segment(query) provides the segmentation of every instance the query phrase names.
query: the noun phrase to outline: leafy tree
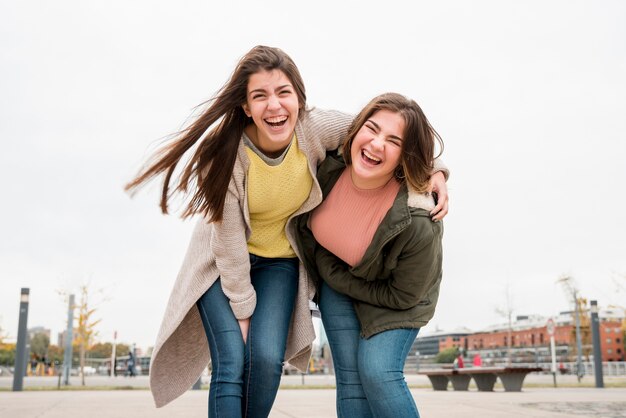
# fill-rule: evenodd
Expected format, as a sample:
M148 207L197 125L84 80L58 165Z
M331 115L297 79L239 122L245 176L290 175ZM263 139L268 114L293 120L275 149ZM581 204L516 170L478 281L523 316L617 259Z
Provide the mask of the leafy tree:
M127 344L122 343L118 343L116 347L116 356L120 356L127 355L130 350L131 352L131 346Z
M11 366L15 365L15 360L16 344L10 344L0 343L0 365Z
M49 345L48 348L48 362L49 360L52 364L53 363L57 362L58 364L62 364L64 359L64 349L56 345Z
M459 352L457 347L453 347L445 349L439 352L435 358L435 362L438 363L453 363Z
M98 343L93 344L89 350L90 357L95 358L110 358L112 351L112 344L107 342L105 343L98 342Z
M511 293L509 284L507 283L505 287L505 299L504 297L505 307L497 307L495 310L497 314L507 320L507 364L511 366L512 360L512 348L513 336L512 319L515 309L513 305Z
M38 361L42 361L47 356L48 348L50 344L49 338L47 334L43 333L35 333L30 341L30 349L31 353Z
M109 342L101 343L100 342L95 344L91 347L89 351L90 357L97 358L110 358L112 353L112 343ZM117 343L116 346L116 356L122 355L126 355L130 349L128 345L123 343Z
M1 323L0 326L0 345L2 345L4 340L6 337L6 335L4 329L3 330Z
M93 338L97 335L96 326L101 320L94 320L93 315L96 311L96 309L90 306L88 301L89 293L89 287L86 285L81 285L81 296L80 301L77 307L78 311L76 341L79 347L79 356L81 380L81 384L85 386L84 368L85 364L85 355L87 351L91 346L93 342Z

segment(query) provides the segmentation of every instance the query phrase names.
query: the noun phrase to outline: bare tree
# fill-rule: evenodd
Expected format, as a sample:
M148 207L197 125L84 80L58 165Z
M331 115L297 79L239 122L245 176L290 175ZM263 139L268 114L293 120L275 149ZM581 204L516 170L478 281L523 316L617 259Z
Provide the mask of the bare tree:
M614 284L616 289L616 293L626 292L626 273L621 273L613 272L612 276L612 280Z
M615 286L615 295L621 300L623 300L622 293L626 292L626 273L621 273L613 272L612 277L613 282ZM622 334L623 352L626 352L626 306L619 304L613 304L608 307L620 309L622 310Z
M512 319L514 311L510 289L510 285L507 283L505 287L505 306L501 307L496 307L495 312L500 316L506 319L507 323L507 365L511 365L512 361Z
M583 355L589 355L591 348L591 339L590 316L587 307L587 299L581 296L574 278L567 274L562 274L557 281L563 288L567 298L573 303L572 318L575 326L573 331L576 343L576 372L579 383L585 372L582 359ZM587 353L582 353L585 347L587 348Z

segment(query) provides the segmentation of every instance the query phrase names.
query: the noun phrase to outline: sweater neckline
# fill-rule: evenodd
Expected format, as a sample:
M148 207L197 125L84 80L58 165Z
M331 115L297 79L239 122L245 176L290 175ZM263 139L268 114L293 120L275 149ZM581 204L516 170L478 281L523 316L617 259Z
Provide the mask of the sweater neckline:
M366 189L360 188L354 184L351 171L350 166L346 166L343 173L342 172L341 177L347 177L347 179L342 180L346 183L351 190L360 195L365 196L372 196L376 195L383 194L390 188L400 187L400 185L394 177L392 177L383 185L376 188Z

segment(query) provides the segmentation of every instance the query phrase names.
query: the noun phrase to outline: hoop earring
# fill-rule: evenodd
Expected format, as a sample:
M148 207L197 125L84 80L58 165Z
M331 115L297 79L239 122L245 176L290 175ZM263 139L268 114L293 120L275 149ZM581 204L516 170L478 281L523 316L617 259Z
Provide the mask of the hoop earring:
M403 170L401 165L397 167L394 172L395 177L399 180L404 180L406 176L405 175L404 170Z

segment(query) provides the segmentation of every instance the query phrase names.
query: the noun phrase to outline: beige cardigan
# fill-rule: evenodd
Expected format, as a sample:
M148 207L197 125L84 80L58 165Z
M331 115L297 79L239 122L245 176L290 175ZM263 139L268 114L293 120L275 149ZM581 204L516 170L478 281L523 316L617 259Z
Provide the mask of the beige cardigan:
M253 314L256 303L256 295L250 280L250 268L247 242L250 232L246 177L249 161L241 140L225 202L223 220L218 223L208 223L203 218L198 221L183 263L171 293L151 358L150 375L150 386L157 407L164 406L185 392L195 383L210 360L208 344L197 307L196 302L219 277L225 293L237 318L247 318ZM316 176L317 166L326 157L326 150L337 148L344 138L353 117L340 112L309 109L300 117L295 129L299 147L307 157L313 184L308 200L288 219L286 230L287 237L297 255L301 256L295 246L293 217L311 210L321 203L322 195ZM308 302L314 295L314 284L309 281L301 263L299 285L288 337L285 358L289 363L302 371L306 371L315 334Z

